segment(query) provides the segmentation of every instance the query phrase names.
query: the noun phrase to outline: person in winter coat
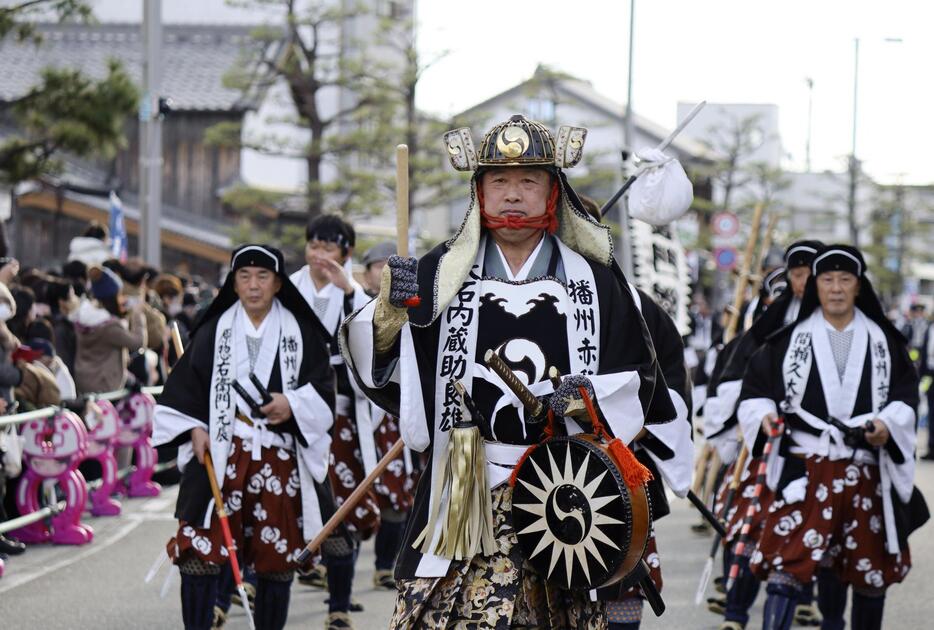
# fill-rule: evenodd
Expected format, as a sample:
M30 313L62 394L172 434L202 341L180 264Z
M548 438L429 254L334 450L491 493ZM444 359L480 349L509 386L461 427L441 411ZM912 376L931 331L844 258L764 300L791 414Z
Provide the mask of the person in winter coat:
M55 278L50 281L47 290L47 297L50 310L49 320L53 331L52 339L57 357L64 363L70 373L74 373L74 367L76 348L76 337L75 326L68 318L78 307L80 302L72 284L66 280Z
M15 395L18 401L28 409L39 409L44 407L61 405L62 399L60 389L55 377L48 367L40 361L43 352L22 344L12 354L12 358L16 366L21 372L21 380L15 391Z
M94 267L89 270L92 299L83 300L70 318L75 325L77 340L74 376L78 394L112 391L124 387L127 380L126 369L130 352L136 352L145 347L147 341L145 321L138 305L127 312L125 297L122 292L122 282L116 274L106 268Z
M18 346L18 341L9 331L5 323L15 314L15 301L6 285L0 282L0 405L1 413L12 412L14 399L13 389L21 383L21 371L12 363L11 354ZM17 471L7 471L4 466L5 448L18 448L14 431L10 426L0 438L4 448L0 447L0 523L8 518L4 508L7 474L16 475ZM0 534L0 553L15 555L22 553L26 548L22 543L8 539Z
M72 400L77 397L76 388L70 371L60 356L57 355L55 348L55 334L51 324L46 318L39 318L28 327L26 345L40 353L38 361L49 370L54 377L59 388L62 400Z
M106 260L113 257L109 241L109 231L107 227L96 222L92 222L81 236L73 238L69 245L68 261L78 260L89 267L102 264Z

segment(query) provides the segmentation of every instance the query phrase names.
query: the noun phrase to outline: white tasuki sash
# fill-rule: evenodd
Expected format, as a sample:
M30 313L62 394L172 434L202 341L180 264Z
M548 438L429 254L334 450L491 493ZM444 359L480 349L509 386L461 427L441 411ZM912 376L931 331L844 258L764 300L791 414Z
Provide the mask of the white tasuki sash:
M209 429L211 454L219 487L223 489L228 458L234 434L237 410L249 418L252 411L233 389L232 384L236 379L257 402L262 398L249 379L249 357L243 330L247 315L238 301L220 316L215 333L214 357L209 396ZM272 308L267 315L262 340L253 372L261 382L268 384L277 352L283 389L292 390L298 386L298 376L303 354L303 342L298 324L291 312L281 306L278 300L274 300ZM262 421L254 419L253 451L262 447L273 435L264 429ZM311 476L301 457L297 457L303 485ZM213 498L206 513L205 527L209 526L213 505ZM312 493L303 492L303 508L305 496ZM318 506L315 496L313 505Z
M330 334L334 334L341 322L344 299L344 292L332 284L328 284L320 290L316 289L307 265L292 274L290 278L306 301L318 317L320 322ZM315 298L328 301L324 312L320 316L315 307Z
M800 406L811 370L816 362L828 414L850 426L862 426L868 417L875 417L887 402L891 372L891 360L885 335L881 328L856 308L854 336L842 381L837 371L821 309L817 309L811 316L797 325L791 334L791 342L782 362L783 380L786 397L782 405L783 411L795 414L814 428L827 434L828 444L843 445L842 434L823 419L814 416ZM872 413L853 417L853 411L860 386L868 347L870 351ZM829 452L817 453L827 456Z
M854 336L842 381L837 371L821 309L817 309L808 319L798 324L792 333L791 342L783 362L783 380L785 385L786 399L782 406L785 412L794 414L822 433L818 436L803 434L796 436L796 441L807 443L807 449L812 454L838 459L853 457L854 450L844 445L842 431L801 408L801 404L808 377L816 359L828 413L848 426L860 427L879 414L888 402L892 365L886 336L878 325L856 308ZM894 478L905 476L883 447L875 450L878 456L887 552L899 553L899 547L891 493ZM869 353L872 409L870 413L853 416L853 410L860 386L868 348ZM781 473L782 460L775 452L769 467L769 482L773 489Z
M443 472L450 430L462 413L460 399L453 386L453 380L459 380L470 395L474 378L479 374L476 363L477 327L482 280L481 276L486 247L490 240L486 238L481 241L473 266L461 288L439 317L440 327L436 372L435 415L433 426L432 473L429 507L429 523L433 515L441 512L448 497L435 497L439 477ZM600 362L600 310L593 271L585 258L556 239L566 279L566 296L559 296L567 305L567 336L571 373L591 375L598 373ZM444 574L449 563L447 559L426 553L415 574L420 577L431 577ZM568 433L579 433L580 429L571 419L566 419ZM436 544L441 532L441 522L438 518L432 545ZM546 382L547 391L538 392L533 386L533 391L539 394L552 392L553 388ZM547 334L546 330L537 334Z

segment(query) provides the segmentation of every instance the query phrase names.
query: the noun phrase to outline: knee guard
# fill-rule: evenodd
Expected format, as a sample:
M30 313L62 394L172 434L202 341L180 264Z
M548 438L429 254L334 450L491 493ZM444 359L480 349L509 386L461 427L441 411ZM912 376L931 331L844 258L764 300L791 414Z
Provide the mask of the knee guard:
M204 561L194 555L187 555L180 559L178 563L179 570L182 575L199 576L219 576L222 568L218 565Z

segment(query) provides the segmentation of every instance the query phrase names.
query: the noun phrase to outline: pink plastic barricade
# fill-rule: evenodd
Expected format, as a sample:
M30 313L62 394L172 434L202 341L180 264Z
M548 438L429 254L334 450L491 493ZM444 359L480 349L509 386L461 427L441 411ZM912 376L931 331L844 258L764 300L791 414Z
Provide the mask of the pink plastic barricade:
M17 490L16 503L20 514L28 514L40 510L39 497L48 482L54 482L64 493L65 509L51 518L49 524L39 522L28 525L13 532L14 537L26 543L84 544L93 540L93 528L81 523L81 517L88 499L87 483L77 468L85 457L88 446L88 436L82 420L71 411L61 410L50 418L31 420L23 425L22 434L24 441L24 471Z
M105 400L100 400L88 405L85 421L88 430L88 444L86 460L96 460L101 465L101 485L90 492L91 504L91 513L95 516L115 516L121 513L121 504L111 496L118 491L117 463L113 450L121 424L120 416L112 403Z
M151 479L157 462L157 454L151 442L155 401L152 395L142 392L131 394L116 405L120 420L120 425L116 440L116 447L130 447L134 449L135 461L135 468L128 478L120 482L123 493L130 497L154 497L160 494L162 487Z

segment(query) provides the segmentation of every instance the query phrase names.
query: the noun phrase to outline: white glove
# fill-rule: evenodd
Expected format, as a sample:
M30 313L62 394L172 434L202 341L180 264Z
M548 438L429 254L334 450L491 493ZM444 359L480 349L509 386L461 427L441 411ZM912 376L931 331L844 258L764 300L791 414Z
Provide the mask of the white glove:
M693 201L693 187L680 163L674 158L666 155L658 149L644 148L636 153L642 162L639 168L639 176L628 191L628 206L630 216L656 226L665 225L681 217L690 207Z

